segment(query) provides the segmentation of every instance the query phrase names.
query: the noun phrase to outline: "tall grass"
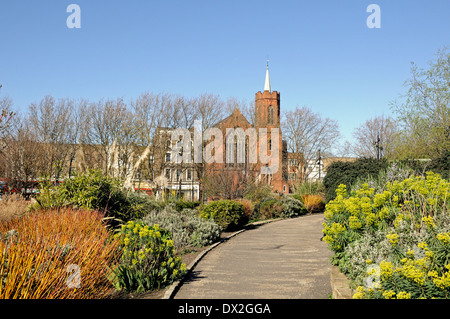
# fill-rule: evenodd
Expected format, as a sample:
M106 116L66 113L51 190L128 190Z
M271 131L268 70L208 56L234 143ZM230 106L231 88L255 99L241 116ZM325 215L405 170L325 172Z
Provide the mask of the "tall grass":
M25 214L28 208L29 204L23 197L18 194L13 194L4 197L0 202L0 222L8 221L13 218L19 217Z
M95 211L64 208L30 213L20 218L16 218L6 222L0 222L0 278L0 299L9 298L105 298L111 293L113 288L107 277L111 266L115 264L119 255L118 246L118 240L113 240L102 222L104 215ZM69 280L69 276L80 279L80 288L71 288ZM76 265L79 273L71 272L71 265Z

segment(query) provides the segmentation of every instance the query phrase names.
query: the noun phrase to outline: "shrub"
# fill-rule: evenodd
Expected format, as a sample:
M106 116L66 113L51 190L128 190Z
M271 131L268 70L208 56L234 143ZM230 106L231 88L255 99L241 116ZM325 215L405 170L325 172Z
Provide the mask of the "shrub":
M221 227L222 231L230 231L235 230L240 228L248 222L248 219L244 212L244 206L240 203L233 200L218 200L207 204L200 208L200 212L199 216L205 219L212 219Z
M146 225L158 224L172 233L176 251L180 251L186 248L193 246L201 247L211 244L219 239L221 231L220 227L213 220L205 220L197 216L197 210L185 209L181 212L178 212L169 206L167 206L161 211L153 211L145 216L142 220Z
M413 176L400 181L387 182L383 191L378 193L366 183L348 195L345 185L340 185L336 191L337 197L326 205L324 229L324 239L334 253L331 261L340 267L358 286L355 298L434 298L448 298L450 290L450 265L450 204L448 200L450 193L450 183L437 174L428 171L426 176Z
M123 252L120 264L114 268L114 275L112 279L116 289L120 290L141 292L160 288L170 284L184 274L186 270L185 264L181 263L181 258L174 255L174 243L170 231L160 228L158 224L151 226L146 225L140 222L129 221L126 225L122 225L119 233L114 236L120 238L120 242Z
M28 211L29 204L23 197L17 194L12 194L14 195L9 195L4 197L0 202L0 222L8 221L11 219L24 215Z
M179 199L175 199L177 200L172 200L166 201L166 204L172 204L175 210L176 210L179 212L180 212L184 209L193 209L199 206L201 202L197 201L186 201Z
M308 212L306 208L301 201L290 197L286 196L282 198L281 202L283 206L283 210L281 212L280 217L286 218L290 218L295 217L306 214Z
M271 197L263 199L261 202L255 205L251 217L253 219L261 219L284 218L290 218L302 215L308 212L302 202L293 196L284 196L279 199Z
M117 248L119 243L110 237L102 221L104 215L96 211L67 209L53 209L46 211L32 212L20 218L0 223L0 254L0 298L36 298L40 299L53 298L106 298L114 290L108 279L108 266L114 265L119 256ZM79 278L75 272L70 273L71 268L80 271ZM81 282L70 282L70 275ZM80 288L72 288L69 284L80 285Z
M440 174L446 179L450 179L450 150L447 150L449 151L443 153L440 157L437 158L432 160L430 165L428 169Z
M244 214L248 217L246 218L250 219L254 208L254 206L251 200L247 199L240 199L236 201L242 204L244 209Z
M150 200L148 196L131 192L127 194L122 188L121 182L114 178L105 175L99 170L90 170L83 174L75 173L74 177L66 180L60 185L55 187L48 185L43 185L41 192L36 199L38 203L37 207L45 208L58 207L69 207L93 209L105 212L108 217L111 217L110 224L115 225L120 224L115 219L126 221L142 217L150 211L154 209L161 209L161 205L154 201Z
M323 211L325 207L325 201L324 197L319 195L313 194L306 194L308 195L303 195L302 200L303 203L306 209L311 213Z
M248 185L247 186L244 191L244 198L250 200L254 202L259 202L265 198L269 197L271 195L272 191L272 190L269 185L268 185L264 183L252 183Z
M316 195L325 196L325 188L323 183L319 181L306 181L297 185L296 186L295 191L295 195L297 195L299 199L300 198L306 195L311 195L315 194Z
M327 169L327 173L324 179L323 184L325 188L325 197L327 201L335 198L335 191L340 184L345 184L349 189L353 183L359 178L365 179L369 176L378 176L380 171L387 168L388 163L385 159L381 160L377 160L372 158L362 158L352 162L333 162Z
M274 198L269 198L262 201L261 202L259 206L259 217L262 219L269 219L276 218L280 217L282 212L283 212L284 206L282 202Z

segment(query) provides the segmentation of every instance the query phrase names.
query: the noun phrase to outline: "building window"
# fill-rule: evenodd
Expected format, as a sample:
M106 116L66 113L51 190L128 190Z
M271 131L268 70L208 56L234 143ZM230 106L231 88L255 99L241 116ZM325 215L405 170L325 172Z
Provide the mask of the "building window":
M188 169L186 173L186 179L190 181L191 179L192 181L192 170L190 169Z
M274 120L274 111L272 106L269 106L268 113L268 124L273 124Z
M171 152L167 152L165 156L165 162L170 162L171 160Z
M165 172L165 177L170 180L170 169L166 169Z
M290 163L287 165L292 166L298 166L298 160L296 159L289 159L288 163Z

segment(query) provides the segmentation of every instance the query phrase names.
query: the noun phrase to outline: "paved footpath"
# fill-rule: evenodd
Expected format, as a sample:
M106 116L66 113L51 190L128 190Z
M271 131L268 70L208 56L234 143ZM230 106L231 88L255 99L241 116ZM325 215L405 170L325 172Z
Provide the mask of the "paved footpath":
M331 253L324 242L320 241L322 231L323 214L314 214L291 219L284 219L259 226L241 233L216 247L204 256L196 266L174 297L188 299L238 299L242 298L255 299L261 298L286 299L294 298L307 299L327 299L331 293L330 278L330 259Z

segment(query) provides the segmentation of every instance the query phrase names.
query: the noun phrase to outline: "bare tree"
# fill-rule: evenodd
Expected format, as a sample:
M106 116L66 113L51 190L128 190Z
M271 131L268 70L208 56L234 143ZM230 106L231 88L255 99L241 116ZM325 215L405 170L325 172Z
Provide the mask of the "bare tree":
M5 97L0 100L0 152L4 149L5 149L7 145L4 139L6 138L8 134L11 127L12 117L13 119L14 114L15 113L11 111L12 104L12 100L7 97Z
M74 124L72 117L73 111L73 101L66 99L59 99L57 102L53 97L48 95L41 100L38 104L32 103L29 107L29 121L31 125L31 129L33 134L44 149L45 153L41 174L57 180L61 177L62 173L67 167L67 159L69 155L71 146L73 144Z
M89 144L98 146L101 150L100 155L103 166L103 170L105 174L114 173L113 168L117 160L116 145L123 126L123 122L126 117L127 108L125 102L120 98L114 100L98 101L89 105L88 112L90 115L90 120L89 131L86 137Z
M32 130L31 125L27 117L16 115L12 124L10 134L5 138L8 146L0 155L0 175L7 179L9 188L14 189L25 190L34 186L33 183L39 176L43 170L42 166L46 154L42 143L39 143L37 138Z
M359 157L370 157L377 158L377 152L381 152L382 157L390 159L394 158L396 154L396 148L398 141L398 130L393 119L388 116L381 115L368 120L358 128L356 128L353 134L356 141L353 147L353 153Z
M296 107L294 110L286 112L281 123L284 138L287 140L287 145L288 151L292 152L303 168L300 174L296 178L297 182L306 179L317 162L320 150L322 156L327 156L331 151L334 145L338 140L340 135L338 127L337 121L329 118L324 118L318 113L313 112L309 107Z
M229 97L226 102L226 106L225 108L227 112L231 114L234 110L234 109L238 108L247 120L249 121L250 125L254 125L255 121L255 105L253 100L249 102L248 102L244 99L243 98L240 102L236 97Z

